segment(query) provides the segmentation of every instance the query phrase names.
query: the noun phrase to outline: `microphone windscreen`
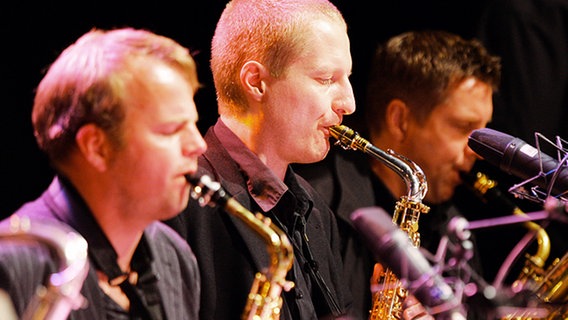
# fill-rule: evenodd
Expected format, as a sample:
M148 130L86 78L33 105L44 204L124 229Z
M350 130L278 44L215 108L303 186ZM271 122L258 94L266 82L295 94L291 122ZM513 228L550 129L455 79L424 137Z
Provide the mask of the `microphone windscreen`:
M507 134L488 128L481 128L483 129L474 130L470 135L468 142L469 147L479 155L483 157L485 160L494 165L499 166L506 150L510 147L512 143L523 142Z

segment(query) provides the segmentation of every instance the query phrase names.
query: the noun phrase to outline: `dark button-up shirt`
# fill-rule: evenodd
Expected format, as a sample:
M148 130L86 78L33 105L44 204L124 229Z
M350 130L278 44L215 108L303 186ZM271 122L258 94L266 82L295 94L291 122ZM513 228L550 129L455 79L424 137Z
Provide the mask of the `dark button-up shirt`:
M294 262L287 278L295 283L295 287L282 295L284 299L281 319L317 319L331 314L330 301L335 301L343 313L350 307L350 296L341 278L342 264L339 249L339 238L335 218L329 209L307 182L288 169L284 181L280 180L255 154L248 149L238 137L220 121L206 133L205 139L209 148L199 160L200 174L206 174L221 184L224 190L251 212L260 212L284 231L294 246ZM265 272L270 264L266 241L250 227L251 223L236 215L229 215L221 208L208 206L202 207L192 200L186 211L168 223L185 236L196 254L200 267L203 282L200 312L201 319L235 319L245 312L245 305L252 287L254 275L258 272Z
M85 306L70 313L69 319L76 320L111 319L197 319L200 291L200 280L195 256L184 240L175 232L161 222L154 222L145 229L142 239L135 252L131 266L139 274L138 281L134 287L134 293L141 302L140 306L131 298L132 312L125 312L99 288L96 270L102 271L111 279L123 274L116 262L117 255L104 233L79 195L70 183L61 177L56 177L48 188L38 199L24 205L15 214L28 217L37 225L51 221L63 224L78 232L88 242L89 271L80 292L87 302ZM17 247L3 244L0 248L0 287L9 293L17 313L21 316L35 294L35 290L46 283L47 276L58 271L57 260L44 250L47 243L40 243L39 246Z

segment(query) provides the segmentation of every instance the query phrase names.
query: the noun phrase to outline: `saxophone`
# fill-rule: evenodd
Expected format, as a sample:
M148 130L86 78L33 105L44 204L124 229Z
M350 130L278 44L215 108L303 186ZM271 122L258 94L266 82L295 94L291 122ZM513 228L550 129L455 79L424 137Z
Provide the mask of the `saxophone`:
M336 144L345 149L358 150L368 154L385 163L388 167L396 172L405 182L409 193L396 202L392 222L407 234L415 247L420 247L420 236L418 223L421 214L425 214L431 209L421 202L427 191L427 185L425 176L421 168L412 161L390 149L384 151L374 146L349 127L342 125L330 127L330 134L337 140ZM402 318L402 305L408 294L407 290L393 272L377 263L374 269L378 271L379 290L373 294L373 304L370 312L369 319L389 320Z
M57 320L66 319L72 310L78 309L84 306L86 301L80 292L89 270L89 265L87 253L87 242L83 237L65 225L61 224L43 222L32 220L24 216L12 215L7 223L0 226L0 240L43 245L48 248L50 253L57 261L59 271L50 275L48 284L40 287L27 305L22 316L21 320L38 320L42 319Z
M262 237L267 244L271 262L269 267L263 272L257 272L244 310L241 319L245 320L279 320L283 301L281 295L282 291L288 291L294 286L293 282L286 280L286 275L293 265L293 249L286 234L277 226L271 223L271 219L259 213L254 214L245 208L222 188L219 182L214 181L207 175L197 177L186 175L186 179L192 186L191 197L199 202L200 206L211 205L217 205L221 207L227 212L239 218Z
M537 250L533 255L525 254L525 263L517 279L512 285L513 291L518 292L525 290L532 292L544 303L544 307L550 312L546 317L538 317L513 314L507 315L501 319L530 320L568 319L568 308L566 304L568 300L568 253L561 258L555 258L547 268L545 263L549 257L551 245L549 237L545 230L538 224L528 220L524 225L527 229L536 232ZM501 192L497 187L497 183L480 172L468 175L464 175L464 179L481 199L498 206L516 215L527 215Z

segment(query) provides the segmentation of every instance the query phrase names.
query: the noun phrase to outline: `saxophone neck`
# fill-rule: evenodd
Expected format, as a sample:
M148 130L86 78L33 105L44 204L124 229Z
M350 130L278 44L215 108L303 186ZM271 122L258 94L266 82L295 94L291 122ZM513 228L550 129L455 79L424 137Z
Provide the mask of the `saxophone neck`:
M259 213L254 214L242 205L222 188L220 183L212 180L209 176L205 175L199 177L187 175L186 179L192 186L190 193L192 198L198 201L201 206L217 206L221 207L228 213L238 218L248 225L255 232L267 243L268 251L271 257L271 264L268 270L270 274L280 277L284 280L286 274L291 267L293 262L293 248L286 234L267 217Z
M272 255L271 264L268 271L272 276L272 280L280 285L284 291L288 291L294 287L294 283L290 281L286 280L286 275L292 266L294 257L293 248L286 234L278 227L274 224L270 222L270 228L273 233L277 234L280 240L277 245L273 245L269 247L269 253ZM267 218L269 222L271 220Z
M384 164L400 176L407 186L407 195L403 196L397 201L392 218L393 223L406 233L415 247L420 247L420 234L418 230L418 223L420 215L428 212L430 208L422 203L427 191L427 182L423 170L414 162L390 149L386 151L376 147L358 135L358 133L343 125L329 127L331 136L337 140L336 144L345 149L359 150L370 155ZM371 310L369 319L401 319L402 304L408 293L405 287L390 270L381 267L382 270L372 277L380 284L381 289L373 294L373 306Z
M427 192L427 184L426 177L422 169L416 163L402 155L398 154L392 150L388 149L389 154L394 158L398 160L397 166L401 168L401 173L399 174L406 184L408 193L407 196L409 200L417 202L422 202Z
M284 231L274 224L270 218L258 213L254 214L244 207L233 198L229 198L225 205L225 210L241 219L263 239L267 245L267 250L270 256L270 264L266 273L267 278L291 288L293 284L286 281L286 274L291 269L293 262L293 247Z
M331 136L337 140L335 144L345 149L358 150L368 154L386 165L403 179L407 187L407 196L410 201L421 202L427 193L427 183L425 175L423 171L416 163L402 155L398 154L394 151L390 149L385 151L373 145L367 140L363 138L355 131L344 125L336 125L329 128Z
M209 176L205 175L198 177L187 175L186 179L192 186L190 194L202 206L208 205L221 207L228 213L241 220L264 240L267 245L267 252L270 257L270 265L261 272L258 272L255 276L242 317L243 320L279 320L282 304L281 291L288 291L294 287L294 282L285 280L287 273L292 268L294 256L292 246L285 232L272 222L270 218L260 213L254 214L242 205L222 188L220 183L212 180Z

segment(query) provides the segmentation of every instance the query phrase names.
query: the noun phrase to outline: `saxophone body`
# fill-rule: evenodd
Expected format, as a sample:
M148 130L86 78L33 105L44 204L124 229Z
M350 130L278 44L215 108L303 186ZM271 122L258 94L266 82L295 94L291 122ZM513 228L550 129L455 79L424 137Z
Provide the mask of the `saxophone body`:
M8 223L0 226L0 241L7 241L34 244L46 247L54 259L59 271L50 275L48 283L37 288L36 293L28 304L21 318L23 320L59 320L66 319L72 310L78 309L84 306L86 301L80 292L89 270L89 266L87 250L88 246L86 240L80 235L65 225L31 220L24 216L12 215Z
M266 242L268 252L270 256L270 265L262 272L256 273L241 320L276 320L280 318L281 310L283 301L281 295L282 291L289 291L295 284L285 278L293 263L293 248L286 234L267 217L259 213L254 214L244 207L223 190L219 182L213 181L206 174L200 177L186 176L187 181L192 185L191 197L198 201L200 205L218 205L230 214L242 220Z
M406 184L408 192L397 201L393 215L393 223L406 233L415 247L420 247L419 219L421 214L425 214L431 209L421 202L427 191L427 184L425 176L421 168L409 159L391 150L384 151L374 146L351 129L343 125L330 127L330 134L337 140L336 144L346 149L358 150L368 154L381 161L400 176ZM379 290L373 293L373 304L368 319L378 319L383 320L402 319L402 305L409 292L393 272L377 263L375 267L375 276L379 284Z
M550 313L544 317L527 316L522 314L513 314L507 315L502 319L527 320L539 320L568 319L568 253L561 258L555 258L547 267L546 263L549 257L551 245L549 237L545 230L538 224L528 220L523 226L535 233L537 244L536 252L525 255L525 263L516 281L511 285L514 292L525 290L534 293L542 303L544 308ZM481 198L489 203L498 205L516 215L526 215L523 211L502 194L497 188L497 182L489 178L484 174L479 172L465 180Z

